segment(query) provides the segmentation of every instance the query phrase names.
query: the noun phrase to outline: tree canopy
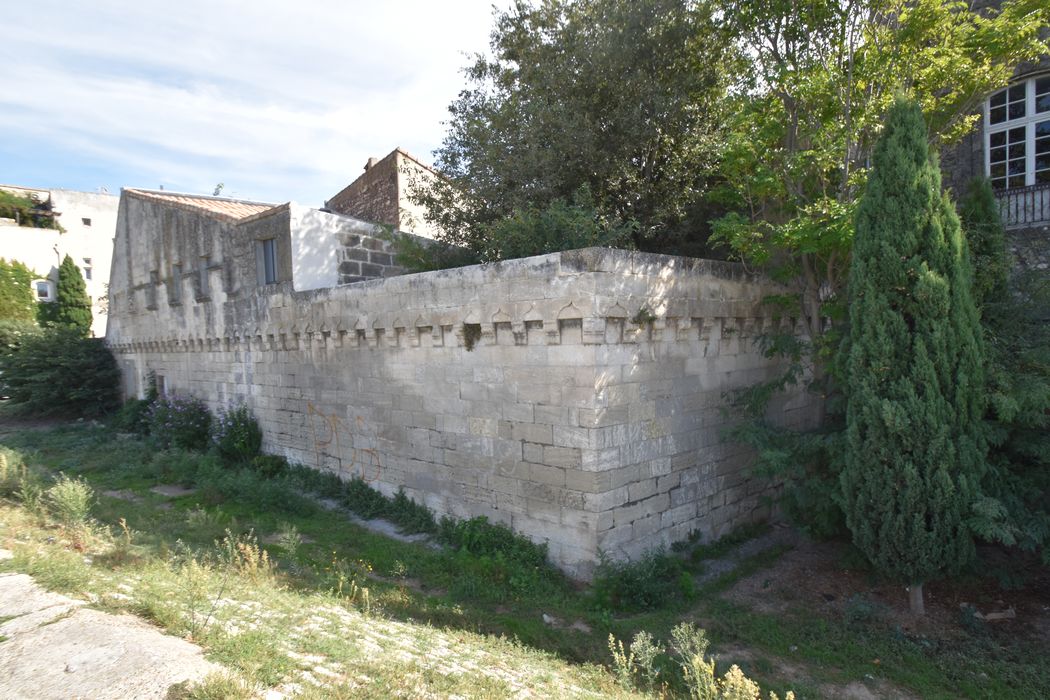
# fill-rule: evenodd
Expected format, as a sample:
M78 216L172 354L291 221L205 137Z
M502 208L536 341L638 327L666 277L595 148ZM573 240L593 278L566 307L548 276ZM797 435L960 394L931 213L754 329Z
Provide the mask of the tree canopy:
M92 310L91 301L87 294L85 280L70 256L66 254L59 268L58 282L55 302L45 305L45 324L53 327L70 329L83 337L90 335L92 319Z
M37 275L27 266L19 261L13 260L9 262L0 257L0 321L17 321L31 323L35 322L37 304L31 284Z
M922 108L930 144L939 147L956 141L971 130L979 117L977 108L990 93L1008 83L1017 65L1050 52L1039 30L1050 23L1050 6L1043 0L1006 0L999 9L972 10L968 4L949 0L760 0L723 3L722 13L740 51L751 58L733 88L731 116L720 166L725 184L718 195L734 210L716 223L716 237L744 259L774 265L783 278L795 281L801 291L798 308L815 340L822 336L827 301L841 303L849 265L856 203L865 186L872 153L885 113L899 90L911 95Z
M499 245L500 221L533 217L552 206L572 206L609 231L632 222L632 243L649 248L702 249L708 211L703 198L717 154L722 101L732 61L728 42L717 21L714 5L683 0L550 0L534 5L520 0L508 11L497 15L491 37L491 55L477 56L465 72L468 84L450 108L448 131L435 162L448 179L429 191L416 193L427 207L428 218L441 226L450 242L467 247L484 259L507 257Z

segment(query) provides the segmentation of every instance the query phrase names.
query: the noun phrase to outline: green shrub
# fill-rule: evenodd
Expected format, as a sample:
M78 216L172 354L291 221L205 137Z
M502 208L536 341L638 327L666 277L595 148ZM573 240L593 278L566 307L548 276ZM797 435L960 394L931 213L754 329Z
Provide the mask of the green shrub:
M94 492L90 486L80 478L72 479L63 474L45 493L45 501L49 510L60 523L69 528L81 528L87 523L91 506L95 499Z
M33 321L11 320L5 319L0 321L0 357L12 354L21 346L26 338L41 335L42 329Z
M147 399L130 399L123 404L113 417L113 425L114 429L121 432L132 433L142 436L148 435L151 400Z
M693 599L695 592L695 587L691 576L678 558L667 554L663 548L648 551L635 561L614 561L602 553L596 570L592 589L597 605L601 608L626 611L651 610L666 606L676 601Z
M112 355L101 339L84 338L78 330L50 329L41 333L27 333L21 336L19 346L9 354L0 354L0 392L8 395L13 405L32 415L68 414L86 416L97 416L111 412L118 407L119 370Z
M261 454L262 432L250 408L243 403L233 408L220 410L212 425L212 439L220 455L229 463L249 462Z
M406 495L403 488L399 488L397 493L390 503L389 510L389 518L396 524L400 526L402 531L406 533L434 533L437 529L437 524L432 511L423 504L418 503Z
M189 450L203 451L208 446L211 415L203 401L190 397L171 396L158 399L149 407L149 433L162 448L172 447Z
M312 468L299 464L292 464L287 467L286 472L289 482L294 483L299 490L313 493L323 498L343 500L346 492L346 483L335 473Z
M345 505L352 511L362 517L369 519L383 517L387 515L389 507L389 501L383 494L372 488L362 479L355 477L346 483L343 495Z
M446 517L442 518L438 530L438 540L453 549L465 551L478 556L499 556L526 566L536 567L547 566L547 544L536 544L502 524L489 522L485 515L466 520L456 520Z
M284 457L276 455L260 454L251 459L250 464L251 469L263 476L269 478L275 477L284 474L288 469L288 462Z

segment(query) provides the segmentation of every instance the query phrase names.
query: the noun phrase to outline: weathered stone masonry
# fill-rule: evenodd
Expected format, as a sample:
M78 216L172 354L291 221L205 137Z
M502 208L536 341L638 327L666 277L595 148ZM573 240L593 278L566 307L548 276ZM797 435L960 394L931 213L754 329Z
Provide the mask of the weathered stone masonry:
M168 389L205 398L213 408L242 399L253 408L265 432L265 449L305 464L364 479L388 494L400 487L441 514L465 517L483 514L549 546L552 559L573 574L588 577L601 549L622 558L683 538L695 530L710 538L768 513L768 484L747 474L745 449L725 440L724 392L768 377L775 368L753 345L753 336L777 323L758 303L774 287L737 265L603 249L588 249L495 264L296 291L295 279L259 287L248 244L257 236L286 231L295 209L228 223L218 235L227 254L210 300L145 309L129 300L148 294L150 265L171 264L152 256L153 241L179 238L166 255L189 256L206 216L180 212L178 225L155 208L164 206L125 194L117 247L132 257L115 256L109 341L121 362L129 392L141 392L143 378L150 370L165 378ZM782 400L775 410L788 424L809 424L815 407L803 392ZM338 268L346 236L364 236L357 221L334 223L328 262ZM156 231L167 219L171 232Z

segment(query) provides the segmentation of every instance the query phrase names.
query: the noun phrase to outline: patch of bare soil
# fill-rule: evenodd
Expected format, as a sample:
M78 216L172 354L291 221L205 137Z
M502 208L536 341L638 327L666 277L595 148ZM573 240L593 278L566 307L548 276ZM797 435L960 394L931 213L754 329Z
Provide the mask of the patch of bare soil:
M836 542L818 542L792 530L793 547L771 566L740 580L723 595L727 598L762 612L781 613L792 608L804 608L830 618L840 619L847 615L876 617L890 627L900 628L903 632L945 638L968 634L962 623L966 606L983 615L1005 613L1002 619L985 623L994 632L1038 637L1050 641L1050 578L1033 567L1027 572L1031 576L1024 588L1004 591L995 581L985 579L928 583L925 587L926 617L918 620L909 613L907 592L904 587L878 579L869 571L849 565L852 558L848 545ZM985 561L1000 555L997 550L982 551Z

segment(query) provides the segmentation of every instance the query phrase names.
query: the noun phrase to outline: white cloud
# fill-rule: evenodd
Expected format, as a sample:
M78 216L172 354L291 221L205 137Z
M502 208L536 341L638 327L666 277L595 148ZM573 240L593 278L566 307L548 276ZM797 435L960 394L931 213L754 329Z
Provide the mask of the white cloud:
M106 184L209 191L218 180L226 183L226 193L269 200L297 199L315 205L356 177L368 156L382 156L398 144L426 159L441 140L447 105L461 88L465 55L486 48L492 9L487 1L358 3L352 2L116 2L109 0L75 5L59 2L26 3L4 10L10 25L25 28L7 35L0 49L0 138L35 139L109 165L129 180ZM63 186L63 173L55 173L54 186Z

